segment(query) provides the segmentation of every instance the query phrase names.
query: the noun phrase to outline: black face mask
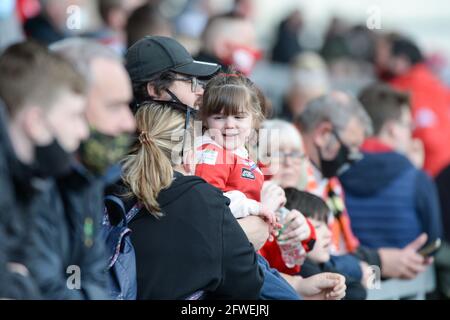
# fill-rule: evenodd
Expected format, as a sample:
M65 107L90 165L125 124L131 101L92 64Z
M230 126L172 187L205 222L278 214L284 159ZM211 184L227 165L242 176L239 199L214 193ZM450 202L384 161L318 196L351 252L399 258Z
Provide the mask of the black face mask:
M54 138L51 144L44 146L35 146L35 161L33 166L36 175L43 178L50 177L58 177L63 175L69 172L71 167L72 155L64 150L57 140L58 139Z
M339 150L337 154L334 159L328 160L324 159L320 148L318 148L318 152L319 156L321 172L325 178L329 178L334 177L340 175L344 172L349 169L350 165L361 158L361 154L352 154L349 149L347 145L345 145L339 137L337 133L333 130L333 134L339 142L340 146Z

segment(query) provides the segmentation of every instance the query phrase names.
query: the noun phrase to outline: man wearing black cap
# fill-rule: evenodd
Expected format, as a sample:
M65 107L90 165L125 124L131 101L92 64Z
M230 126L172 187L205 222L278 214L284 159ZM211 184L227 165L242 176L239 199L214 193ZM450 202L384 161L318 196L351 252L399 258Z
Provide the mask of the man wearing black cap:
M135 103L134 108L144 101L149 100L171 101L183 105L187 107L196 108L198 99L203 95L203 88L200 79L205 79L214 75L221 68L218 64L199 61L195 61L186 49L174 39L168 37L156 36L147 36L137 42L129 48L126 54L126 67L132 80Z

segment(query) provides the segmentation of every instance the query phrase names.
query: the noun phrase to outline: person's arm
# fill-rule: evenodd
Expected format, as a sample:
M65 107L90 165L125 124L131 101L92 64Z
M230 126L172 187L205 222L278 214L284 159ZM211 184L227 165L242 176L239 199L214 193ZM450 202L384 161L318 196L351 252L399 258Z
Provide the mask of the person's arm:
M269 226L263 219L258 216L248 216L248 217L237 220L242 229L247 237L250 243L252 243L255 249L255 250L259 250L265 243L269 237Z
M230 212L228 207L224 207L222 226L222 274L223 280L215 293L219 298L236 299L258 299L260 296L260 291L262 287L264 279L263 272L258 264L256 252Z
M417 176L416 181L416 190L415 195L416 203L416 207L419 219L423 228L423 230L428 236L428 241L433 241L442 236L442 224L441 213L437 189L434 183L428 175L424 172L420 171Z
M254 200L247 198L244 193L237 190L233 190L224 193L224 197L225 196L231 200L229 206L232 213L235 218L241 218L246 217L250 215L259 215L260 213L261 207L260 203Z
M381 261L379 253L376 249L373 249L360 245L353 254L356 257L360 260L367 262L370 265L375 265L379 267L381 267Z
M298 276L293 276L282 273L280 273L287 282L303 297L307 300L339 300L345 297L346 290L345 277L337 273L324 272L305 278Z

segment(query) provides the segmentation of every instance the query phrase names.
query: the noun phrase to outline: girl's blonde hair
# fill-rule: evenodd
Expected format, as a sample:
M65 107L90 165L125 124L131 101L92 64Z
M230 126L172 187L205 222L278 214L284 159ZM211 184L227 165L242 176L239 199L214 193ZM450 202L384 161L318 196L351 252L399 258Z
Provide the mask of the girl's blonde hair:
M156 217L161 217L162 215L157 199L160 191L170 186L173 179L173 166L181 163L181 157L183 140L188 136L187 131L185 137L185 123L186 115L180 110L175 109L168 104L156 103L149 102L141 105L135 115L138 132L139 136L139 140L131 152L123 161L123 170L122 179L129 188L130 192L127 196L136 196L138 200L145 206L148 211ZM191 123L189 128L194 128Z
M222 73L216 76L209 81L206 86L204 92L200 110L201 118L205 124L207 118L213 115L222 113L227 116L230 115L236 115L244 111L250 112L253 118L253 123L254 129L258 130L265 117L265 112L261 93L251 80L239 73L226 74Z

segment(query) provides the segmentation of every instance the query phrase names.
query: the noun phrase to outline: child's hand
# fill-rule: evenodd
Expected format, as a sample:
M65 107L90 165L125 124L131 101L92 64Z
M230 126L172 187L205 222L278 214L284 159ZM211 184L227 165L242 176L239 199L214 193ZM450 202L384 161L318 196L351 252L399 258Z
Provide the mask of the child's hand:
M287 215L285 220L284 229L281 234L278 238L279 241L284 242L290 242L295 243L300 242L309 238L311 234L311 231L305 217L299 211L295 210L291 210L291 212Z
M261 203L264 208L272 212L276 212L280 208L286 203L286 199L284 191L281 187L276 184L272 182L264 182L261 192Z
M261 206L260 213L259 215L268 223L269 227L269 232L271 236L270 239L272 242L272 235L275 235L282 226L279 222L279 219L275 213L269 210L262 205Z

